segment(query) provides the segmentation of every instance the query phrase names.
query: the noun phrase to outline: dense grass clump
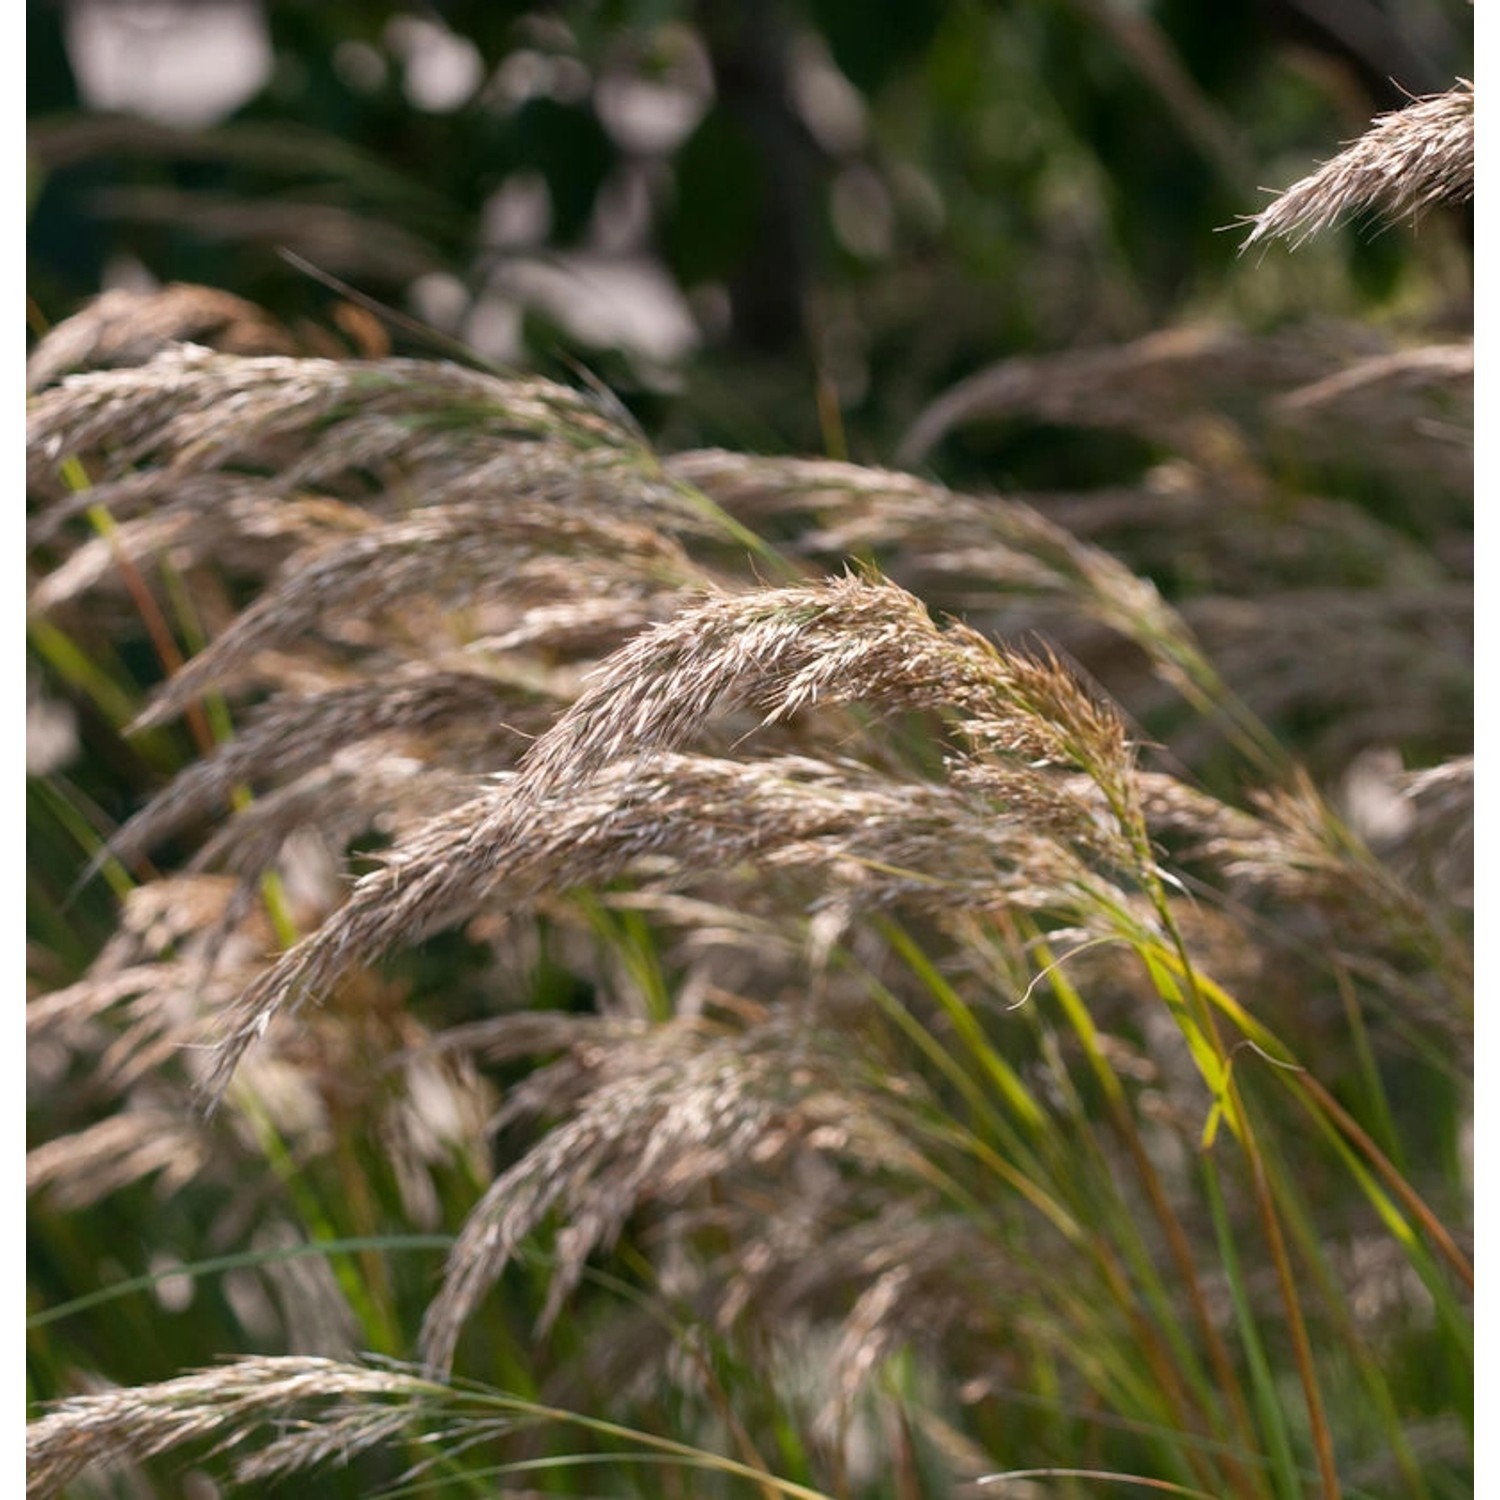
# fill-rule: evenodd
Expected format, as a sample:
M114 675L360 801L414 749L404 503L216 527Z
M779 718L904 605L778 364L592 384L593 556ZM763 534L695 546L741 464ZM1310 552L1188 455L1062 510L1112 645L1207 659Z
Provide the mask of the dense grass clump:
M929 478L826 460L657 450L609 396L441 361L308 357L269 316L204 288L101 299L38 344L28 425L32 645L40 677L77 717L35 748L38 810L74 868L36 872L30 1044L32 1495L140 1493L296 1476L287 1493L884 1496L1096 1494L1133 1484L1196 1497L1460 1496L1471 1483L1469 586L1452 528L1317 493L1330 453L1468 505L1472 351L1326 326L1256 336L1186 327L1121 347L1009 363L938 399L908 438L909 461L977 413L1128 432L1161 455L1142 479L1081 493L959 494ZM1473 154L1468 87L1391 119L1257 218L1252 239L1466 192Z

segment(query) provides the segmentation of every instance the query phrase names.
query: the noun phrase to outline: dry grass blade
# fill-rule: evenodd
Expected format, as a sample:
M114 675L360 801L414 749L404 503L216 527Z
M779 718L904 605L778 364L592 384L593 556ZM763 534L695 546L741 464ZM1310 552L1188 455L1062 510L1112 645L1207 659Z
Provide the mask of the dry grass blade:
M350 968L468 917L484 899L504 897L507 910L524 908L543 894L606 882L639 863L679 884L730 872L740 861L811 877L821 897L836 889L862 905L900 900L959 909L1001 905L1058 910L1086 925L1102 894L1123 901L1086 862L1103 851L1123 861L1130 853L1095 809L1038 784L1030 797L1006 787L1011 810L946 787L883 778L862 769L795 758L741 763L688 756L660 756L643 763L626 763L548 798L528 792L526 774L506 778L496 790L432 819L394 851L382 867L361 879L348 903L249 987L227 1014L210 1087L221 1090L240 1057L276 1015L306 998L324 995ZM1058 839L1058 828L1069 815L1076 849ZM1039 806L1054 822L1045 832L1032 826Z
M697 581L700 576L676 543L651 528L559 513L540 507L515 508L475 505L428 506L405 521L385 525L325 549L239 616L233 625L172 678L139 721L140 727L159 722L184 708L209 687L249 664L262 651L303 640L322 620L343 615L355 602L364 621L404 606L428 615L490 598L553 597L569 568L584 576L584 587L599 589L610 577L651 582Z
M1054 523L1029 504L995 495L965 495L914 475L826 460L753 457L713 450L674 455L664 462L668 472L704 490L731 514L754 525L804 512L816 519L790 546L835 566L848 557L879 551L888 574L913 573L934 584L960 576L980 579L987 599L1000 590L1062 595L1114 629L1138 640L1165 639L1182 632L1181 624L1150 583L1129 570L1119 560Z
M1378 117L1368 131L1345 151L1293 185L1248 222L1251 227L1241 249L1278 236L1299 243L1352 214L1374 214L1391 221L1415 215L1437 203L1467 201L1474 193L1474 91L1472 81L1461 80L1446 93L1417 100L1402 110Z
M1334 371L1354 348L1371 353L1369 334L1329 328L1313 334L1256 337L1220 328L1187 326L1157 331L1129 344L1007 360L959 382L931 404L916 420L898 449L898 462L909 465L921 461L951 429L969 420L1024 417L1053 424L1134 430L1191 453L1207 434L1213 447L1221 446L1222 425L1205 434L1201 415L1222 402L1242 403L1248 393L1310 382Z
M678 1204L701 1183L741 1173L772 1172L802 1149L833 1154L869 1167L902 1167L917 1157L900 1135L849 1086L847 1055L821 1053L814 1032L773 1023L742 1035L720 1035L692 1021L657 1028L638 1044L595 1049L592 1086L560 1125L492 1184L471 1214L449 1257L443 1288L428 1310L422 1335L423 1358L438 1372L450 1369L463 1324L520 1246L555 1205L565 1208L567 1227L560 1237L557 1265L541 1322L551 1321L594 1250L613 1241L631 1213L647 1200Z
M1122 724L1108 709L1090 699L1055 662L1001 653L984 638L958 624L940 631L918 598L888 583L847 576L813 585L711 599L636 637L602 664L589 687L522 762L526 794L547 797L580 785L608 762L688 743L712 717L746 705L772 724L820 704L862 703L881 712L949 710L957 717L960 733L976 747L1024 757L1067 762L1119 779L1128 773L1129 754Z
M287 780L329 765L335 756L372 742L479 770L496 768L517 757L520 747L544 728L550 704L479 672L442 671L424 667L420 672L312 694L283 694L263 705L243 727L209 757L187 766L170 785L116 832L99 860L113 856L133 865L156 843L189 823L223 808L239 786Z
M178 571L206 563L259 579L270 575L292 553L332 542L368 526L368 519L350 507L324 498L292 500L247 488L242 494L222 496L223 502L210 508L170 507L118 525L109 534L84 543L32 590L28 608L33 615L52 611L104 586L127 588L127 566L135 568L166 556Z
M1398 784L1410 816L1388 852L1398 871L1456 905L1472 908L1474 879L1474 758L1470 756L1457 758L1425 770L1404 774Z
M143 364L175 343L189 342L240 355L291 355L297 351L292 335L255 304L226 292L204 286L180 283L145 292L119 289L106 292L48 332L29 356L26 371L27 390L34 393L75 369L123 367Z
M262 460L279 469L286 458L284 440L315 432L321 424L353 414L403 413L411 425L439 424L449 436L466 426L495 438L552 439L574 443L580 450L602 447L637 450L639 437L622 425L619 412L602 410L598 400L545 380L507 380L448 364L404 359L354 361L220 355L194 346L179 346L136 368L75 374L33 398L28 413L29 476L45 490L54 466L73 455L101 451L109 455L104 477L113 477L149 459L171 466L177 476L227 463Z
M107 1195L123 1185L160 1172L160 1190L170 1193L192 1179L203 1163L206 1149L201 1129L190 1119L168 1108L141 1107L115 1114L80 1132L51 1140L29 1152L26 1161L27 1196L47 1188L59 1210L77 1210Z
M429 1382L395 1370L378 1370L322 1358L288 1356L251 1358L148 1386L107 1391L69 1398L27 1428L27 1496L37 1500L60 1494L73 1479L94 1465L146 1460L189 1442L215 1440L220 1449L236 1446L299 1412L336 1402L364 1408L379 1415L363 1443L346 1423L342 1450L347 1456L390 1434L391 1398L412 1407L439 1394Z

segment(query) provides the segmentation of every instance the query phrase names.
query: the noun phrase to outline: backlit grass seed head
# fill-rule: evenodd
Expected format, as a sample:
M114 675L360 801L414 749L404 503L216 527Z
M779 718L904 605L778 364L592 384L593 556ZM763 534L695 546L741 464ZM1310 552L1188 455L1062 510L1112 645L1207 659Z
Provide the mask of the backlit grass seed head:
M414 1405L440 1394L429 1383L406 1373L368 1368L312 1356L253 1357L152 1385L110 1390L65 1399L27 1428L27 1495L35 1500L61 1494L67 1485L92 1466L147 1460L185 1444L209 1441L222 1452L334 1403L363 1406L381 1414L371 1440L383 1439L391 1433L391 1399ZM367 1445L346 1422L341 1434L345 1456ZM265 1462L252 1459L252 1473L265 1478Z
M810 879L822 897L837 889L864 906L896 901L923 906L1056 908L1074 917L1089 910L1091 883L1104 880L1069 846L1028 826L1024 804L1012 812L949 787L891 780L859 768L798 759L751 762L662 754L646 760L629 760L554 794L530 793L525 770L503 778L493 790L432 819L399 845L380 868L361 878L344 907L252 984L227 1015L211 1086L221 1088L244 1050L284 1008L327 993L349 969L467 918L485 901L525 908L544 893L598 886L639 865L655 879L681 887L730 872L741 862ZM1087 853L1097 848L1097 822L1081 818L1079 845Z
M916 1154L884 1118L841 1081L838 1061L821 1050L813 1033L772 1022L742 1034L723 1034L685 1020L654 1029L643 1041L598 1054L593 1085L560 1125L493 1183L471 1214L450 1255L443 1286L427 1312L422 1335L423 1358L437 1371L450 1369L462 1326L522 1243L554 1207L562 1207L566 1220L542 1322L553 1319L594 1249L610 1244L643 1201L679 1205L706 1181L761 1176L801 1149L823 1152L867 1169L910 1166Z
M99 369L143 364L176 343L192 343L239 355L290 355L296 352L292 335L256 305L224 291L198 285L174 284L144 292L125 289L108 290L46 333L27 360L26 377L27 391L38 391L70 371L82 368Z
M1371 214L1390 221L1413 216L1440 202L1466 202L1474 193L1474 91L1472 82L1460 79L1455 88L1443 94L1420 99L1403 109L1377 117L1368 131L1346 150L1288 189L1252 219L1242 248L1279 236L1297 244L1352 214Z
M884 571L898 582L904 576L940 591L958 574L981 583L988 598L998 591L1060 596L1156 655L1163 643L1180 653L1189 635L1153 585L1103 550L1088 544L1020 501L999 496L967 496L909 474L825 460L754 457L708 450L668 457L666 470L705 490L731 514L751 524L804 512L818 524L803 530L791 546L833 567L855 554L879 553Z
M331 420L356 412L367 418L383 412L397 413L418 426L424 418L450 431L473 427L495 438L550 439L589 449L601 446L636 450L640 439L588 395L542 380L504 380L453 364L397 359L371 362L276 358L239 358L182 345L137 368L72 375L34 398L28 409L27 442L31 471L44 486L53 467L71 454L107 453L106 478L149 460L185 474L226 464L285 459L289 439L304 438Z
M176 506L115 525L109 534L85 542L32 590L28 607L32 614L48 613L106 587L122 592L126 586L121 559L140 567L165 556L179 573L195 566L218 566L238 576L265 580L291 555L332 543L367 528L370 521L351 508L326 499L292 500L250 490L208 510Z
M300 641L322 621L351 614L366 622L402 607L430 614L486 601L554 595L563 558L572 562L574 575L596 590L610 577L688 582L701 576L674 542L652 529L601 519L473 505L429 508L323 550L260 599L168 683L139 723L154 724L185 706L208 687L247 665L259 652Z
M284 693L258 707L214 753L185 767L144 809L132 816L110 839L106 850L130 866L160 841L195 821L220 812L240 785L264 787L289 781L311 771L330 770L334 756L367 744L390 755L401 753L454 770L486 771L503 768L543 729L556 708L545 699L478 671L443 671L424 665L406 675L385 674L376 680L316 693ZM341 770L357 782L359 769L345 761ZM388 790L389 777L380 777L382 788Z
M126 1108L78 1132L56 1137L28 1152L26 1160L26 1189L28 1197L45 1190L58 1210L75 1211L145 1177L156 1177L159 1191L168 1195L193 1179L206 1160L206 1143L201 1129L191 1118L166 1106Z
M1032 759L1058 759L1123 775L1130 759L1122 727L1108 710L1088 699L1056 663L1006 655L961 625L940 631L917 598L889 584L847 577L813 585L710 599L630 641L599 667L589 687L525 758L523 788L528 795L551 795L580 784L609 762L688 744L710 719L739 707L753 708L770 725L816 705L860 703L880 712L948 710L961 736L977 745Z
M1051 424L1136 431L1215 468L1237 467L1243 440L1234 428L1214 416L1216 408L1242 401L1247 392L1271 392L1331 374L1351 336L1256 336L1213 326L1184 326L1160 330L1127 344L1030 357L1013 357L970 376L940 396L921 414L901 444L898 460L908 465L921 461L947 433L967 421L1023 418Z
M139 640L117 561L129 557L178 632L213 642L164 692L157 714L231 678L275 693L127 822L110 850L171 865L125 899L118 930L85 978L30 1004L31 1075L61 1111L27 1164L39 1214L159 1186L210 1202L210 1244L261 1253L306 1244L295 1201L243 1189L266 1166L268 1126L311 1193L337 1178L336 1225L463 1226L422 1330L421 1356L447 1370L471 1324L479 1357L518 1305L479 1306L511 1262L546 1244L545 1327L626 1232L643 1295L628 1307L590 1287L574 1328L533 1348L538 1385L579 1411L688 1410L720 1422L718 1340L815 1452L854 1453L898 1378L908 1414L1010 1398L1039 1349L1059 1401L1106 1423L1119 1413L1173 1433L1176 1372L1196 1437L1179 1469L1217 1466L1221 1390L1177 1306L1216 1251L1194 1155L1216 1099L1176 1019L1178 960L1187 957L1228 1032L1248 1015L1321 1068L1337 968L1354 998L1463 983L1428 914L1303 784L1242 812L1179 778L1140 769L1127 719L1066 664L1075 655L1152 723L1183 712L1145 673L1188 695L1222 772L1225 728L1244 728L1184 619L1212 627L1260 701L1330 710L1331 732L1424 731L1450 679L1425 664L1461 655L1465 604L1444 559L1347 503L1289 500L1256 443L1340 416L1391 432L1430 397L1462 416L1466 354L1392 356L1379 340L1177 331L1136 344L1008 365L970 387L1008 419L1116 426L1187 454L1126 487L1017 502L845 464L697 452L659 461L607 400L410 361L235 360L193 349L43 390L33 404L37 628L92 648L118 619ZM356 1365L254 1361L52 1413L32 1430L33 1482L53 1494L91 1457L135 1462L183 1443L242 1445L237 1477L251 1486L399 1435L414 1404L423 1454L500 1435L506 1416L470 1422L440 1385L372 1386ZM241 1272L280 1299L250 1335L327 1353L360 1337L330 1254ZM375 963L444 929L462 929L463 970L450 994L444 943L386 977ZM1412 788L1414 817L1472 807L1462 767ZM1079 524L1183 589L1181 614L1128 566L1058 523ZM1251 1244L1242 1178L1222 1173L1235 1246ZM1270 1310L1262 1261L1245 1281L1257 1317ZM430 1035L423 1018L481 1011L486 1018ZM109 544L85 539L97 504L116 522ZM392 1322L415 1334L402 1267ZM884 574L802 580L874 558ZM1153 1169L1169 1202L1140 1221ZM1252 1143L1222 1130L1215 1167ZM1061 647L1013 650L1044 628ZM1383 720L1357 719L1376 683ZM1174 884L1162 849L1192 861Z

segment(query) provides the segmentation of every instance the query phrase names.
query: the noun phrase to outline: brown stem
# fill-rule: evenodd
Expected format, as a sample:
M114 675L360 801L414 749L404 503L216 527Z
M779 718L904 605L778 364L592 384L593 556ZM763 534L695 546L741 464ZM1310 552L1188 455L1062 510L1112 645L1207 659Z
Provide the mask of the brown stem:
M1441 1222L1370 1136L1344 1109L1322 1084L1309 1074L1303 1072L1292 1075L1296 1086L1311 1097L1365 1157L1406 1209L1422 1226L1437 1249L1470 1291L1474 1290L1474 1272L1471 1264Z
M1313 1363L1311 1346L1296 1290L1291 1266L1263 1160L1249 1128L1238 1088L1231 1077L1227 1089L1242 1130L1241 1139L1249 1163L1256 1204L1273 1261L1293 1347L1294 1355L1307 1407L1324 1500L1337 1500L1341 1493L1332 1446L1332 1440Z

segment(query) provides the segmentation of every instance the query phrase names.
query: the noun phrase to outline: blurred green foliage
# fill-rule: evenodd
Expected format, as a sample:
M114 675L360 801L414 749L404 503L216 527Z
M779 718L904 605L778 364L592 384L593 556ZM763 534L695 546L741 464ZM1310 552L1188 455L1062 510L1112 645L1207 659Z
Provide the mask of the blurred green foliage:
M31 0L28 33L35 203L29 228L29 286L42 314L53 322L128 270L233 289L286 318L324 313L332 294L276 253L283 245L390 306L419 315L489 356L561 374L581 360L625 396L667 445L713 440L748 448L837 449L882 462L921 405L950 382L999 357L1127 339L1187 315L1222 315L1263 327L1302 317L1429 312L1464 293L1463 222L1435 223L1421 235L1347 236L1306 252L1288 275L1282 253L1240 263L1233 223L1404 95L1444 87L1471 67L1470 8L1461 0L1334 6L1267 0L1121 5L1105 0L869 5L843 0L752 0L748 3L312 4L282 0L246 9L266 29L272 65L258 92L214 125L175 130L83 109L64 37L68 8ZM943 456L960 477L1005 482L1007 454L955 447ZM434 57L459 71L455 91L435 102L422 80ZM506 228L503 201L532 205Z

